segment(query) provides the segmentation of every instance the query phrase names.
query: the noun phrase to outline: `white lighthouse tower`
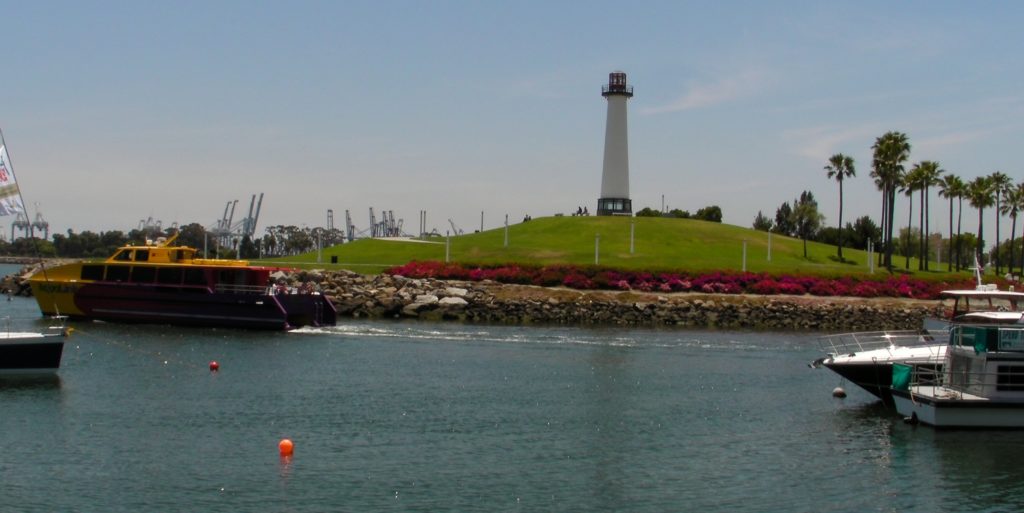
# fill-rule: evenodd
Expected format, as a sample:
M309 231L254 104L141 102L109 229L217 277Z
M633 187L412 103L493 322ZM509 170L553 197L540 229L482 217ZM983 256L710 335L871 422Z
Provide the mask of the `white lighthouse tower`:
M601 194L598 200L597 215L632 215L632 208L629 192L628 140L627 133L627 100L633 96L633 87L627 84L626 73L619 71L609 73L609 84L602 87L602 94L608 102Z

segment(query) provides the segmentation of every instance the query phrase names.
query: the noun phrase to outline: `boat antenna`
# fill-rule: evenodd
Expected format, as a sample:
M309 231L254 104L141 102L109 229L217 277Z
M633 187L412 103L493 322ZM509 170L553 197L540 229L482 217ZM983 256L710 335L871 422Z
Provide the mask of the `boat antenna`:
M975 266L974 268L976 280L976 287L981 290L982 284L982 268L977 256L976 254L974 258L975 260Z
M165 240L162 245L165 246L169 246L177 239L181 232L179 228L170 238Z
M20 211L25 214L27 221L29 218L27 208L19 185L14 171L14 167L10 157L10 152L6 147L6 143L3 135L2 128L0 128L0 146L3 150L3 154L0 158L5 157L7 172L9 172L14 185L14 189L17 191ZM39 262L40 270L43 274L44 279L48 281L45 264L40 254L38 245L33 241L32 247L36 257Z

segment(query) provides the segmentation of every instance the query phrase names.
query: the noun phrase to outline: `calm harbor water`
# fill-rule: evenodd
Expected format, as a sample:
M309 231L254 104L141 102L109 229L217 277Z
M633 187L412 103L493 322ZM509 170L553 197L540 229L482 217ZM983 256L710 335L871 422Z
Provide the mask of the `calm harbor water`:
M399 322L346 321L337 328L278 333L81 323L68 344L57 380L0 381L0 511L923 511L1010 511L1024 509L1024 434L1015 432L947 431L910 426L857 389L844 401L830 397L839 379L825 369L810 370L806 363L819 355L812 335L752 332L515 327ZM33 300L16 298L2 306L28 326L43 327ZM276 446L283 437L295 441L295 456L282 460ZM207 370L211 359L221 364L218 374Z

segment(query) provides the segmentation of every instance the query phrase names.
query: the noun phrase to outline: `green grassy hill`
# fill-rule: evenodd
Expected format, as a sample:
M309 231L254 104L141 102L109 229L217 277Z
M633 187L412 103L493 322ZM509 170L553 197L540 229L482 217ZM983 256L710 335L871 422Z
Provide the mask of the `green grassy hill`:
M636 270L678 270L697 271L742 269L744 240L747 246L746 270L756 272L789 273L827 275L868 273L867 252L844 248L845 263L837 260L835 246L807 242L808 257L804 259L802 240L771 234L771 262L768 261L769 234L747 228L690 219L609 217L546 217L510 226L508 230L509 244L505 246L505 228L450 237L449 261L473 264L564 264L591 265L595 263L595 240L599 234L598 263L603 266ZM367 239L324 249L317 264L317 252L274 260L292 265L312 264L324 268L346 268L366 273L372 273L414 260L444 261L446 252L445 239L435 237L426 242ZM634 252L630 252L630 226L634 229ZM894 261L901 269L904 259L894 257ZM911 260L911 269L917 269L917 260ZM329 264L335 256L338 264Z

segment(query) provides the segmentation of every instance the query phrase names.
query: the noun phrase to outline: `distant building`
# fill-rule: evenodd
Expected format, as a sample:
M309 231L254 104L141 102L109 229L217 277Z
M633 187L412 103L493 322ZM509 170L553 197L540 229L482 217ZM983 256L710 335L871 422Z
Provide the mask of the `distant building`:
M598 200L597 215L632 215L632 206L629 191L628 139L627 134L627 100L633 96L633 87L627 84L626 73L619 71L609 73L609 84L602 87L602 95L608 102L601 194Z

